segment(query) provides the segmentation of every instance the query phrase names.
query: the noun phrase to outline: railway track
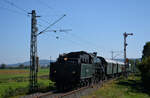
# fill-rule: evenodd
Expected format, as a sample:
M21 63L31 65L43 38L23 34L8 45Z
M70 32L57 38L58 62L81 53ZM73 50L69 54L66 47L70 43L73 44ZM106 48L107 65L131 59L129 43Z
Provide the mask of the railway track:
M33 97L34 98L80 98L81 95L85 95L86 93L84 92L87 92L87 89L89 93L89 88L91 87L82 87L82 88L74 90L67 92L63 93L57 92L59 93L55 92L52 92L46 93Z
M93 85L84 87L74 90L68 92L62 93L56 91L54 92L50 92L38 95L39 96L32 97L35 98L81 98L79 97L87 95L93 91L98 89L99 88L105 83L109 81L110 79L108 81L104 81L100 83Z
M56 90L51 91L46 93L38 93L30 95L28 95L20 98L81 98L79 97L87 95L95 90L96 90L101 87L104 85L102 84L109 82L111 80L118 79L116 78L111 78L107 80L104 80L104 81L97 84L92 85L76 89L71 91L65 92L59 92Z

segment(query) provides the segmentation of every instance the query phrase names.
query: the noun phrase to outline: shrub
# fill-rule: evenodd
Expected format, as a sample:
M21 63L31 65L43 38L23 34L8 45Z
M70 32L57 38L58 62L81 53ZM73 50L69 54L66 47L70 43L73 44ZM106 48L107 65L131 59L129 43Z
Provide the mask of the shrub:
M139 70L141 71L141 75L142 77L141 78L144 85L147 89L150 89L150 83L149 85L150 81L150 55L149 57L142 59L142 61L139 65Z
M27 93L29 88L27 87L14 88L10 86L11 87L9 87L4 91L6 92L1 95L2 98L11 98L13 96L24 94L26 94Z

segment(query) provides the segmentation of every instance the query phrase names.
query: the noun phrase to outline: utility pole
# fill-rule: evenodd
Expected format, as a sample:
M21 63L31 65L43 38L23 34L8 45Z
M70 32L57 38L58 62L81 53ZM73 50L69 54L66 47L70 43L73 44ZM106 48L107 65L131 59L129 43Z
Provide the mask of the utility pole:
M114 55L113 57L114 52L115 51L111 51L111 57L113 61L114 57L113 59Z
M127 32L123 33L124 39L124 58L125 70L125 74L127 78L127 68L128 68L126 55L126 48L128 44L127 45L126 39L128 36L129 35L133 35L133 33L125 33Z
M28 13L31 14L32 18L31 19L31 35L30 50L30 92L34 92L38 90L37 77L38 67L38 63L37 48L37 34L38 28L36 26L37 22L36 17L40 17L35 15L37 14L36 13L35 10L32 10L32 13Z
M39 59L37 55L37 39L38 35L39 35L45 32L49 32L47 30L52 26L56 24L58 22L64 17L67 15L64 15L57 20L55 21L47 27L45 27L47 28L41 31L42 32L37 33L38 29L36 25L37 25L37 21L36 18L41 16L36 16L36 14L35 10L32 10L32 13L28 13L31 14L32 18L31 19L31 35L30 50L30 81L29 79L30 83L30 92L34 92L38 91L38 81L37 76L39 64ZM70 30L60 30L60 32L63 32L68 31ZM53 32L56 32L56 30L53 30Z

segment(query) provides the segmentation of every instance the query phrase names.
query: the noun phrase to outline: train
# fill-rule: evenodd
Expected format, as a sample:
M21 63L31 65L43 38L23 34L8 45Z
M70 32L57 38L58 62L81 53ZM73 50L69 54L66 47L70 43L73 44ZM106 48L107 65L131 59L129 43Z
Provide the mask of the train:
M52 62L50 65L50 74L49 76L51 81L55 82L56 88L61 91L67 89L75 88L80 87L86 86L94 84L99 83L106 79L120 76L124 71L125 70L125 66L123 62L114 61L114 60L105 59L104 57L98 56L97 57L97 52L89 53L88 53L85 51L79 51L75 52L72 52L68 53L60 54L56 61L57 62ZM129 72L131 72L131 64L129 64L129 66L126 70Z

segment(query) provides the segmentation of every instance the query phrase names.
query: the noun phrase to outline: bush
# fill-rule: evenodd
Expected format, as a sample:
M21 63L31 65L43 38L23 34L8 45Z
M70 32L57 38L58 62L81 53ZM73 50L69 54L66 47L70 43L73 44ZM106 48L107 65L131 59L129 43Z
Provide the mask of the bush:
M23 88L25 87L15 88L14 88L10 86L11 87L9 87L4 91L6 92L1 95L2 98L11 98L11 97L23 94L26 94L27 93L29 88L27 87Z
M150 89L150 83L149 85L150 81L150 56L148 57L143 59L141 63L139 65L139 69L141 72L141 78L144 85L147 89Z

